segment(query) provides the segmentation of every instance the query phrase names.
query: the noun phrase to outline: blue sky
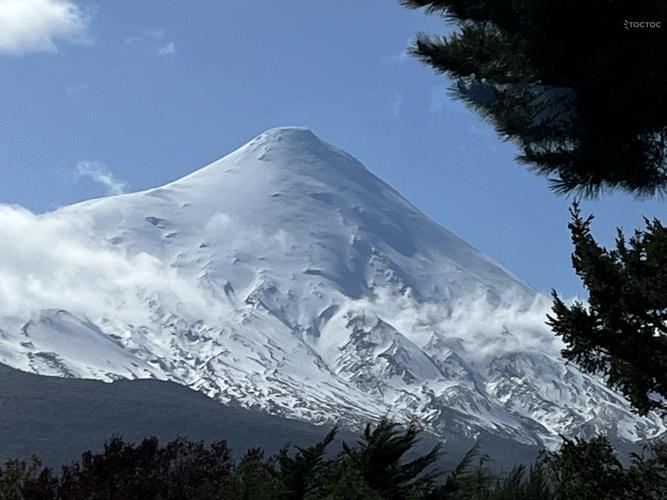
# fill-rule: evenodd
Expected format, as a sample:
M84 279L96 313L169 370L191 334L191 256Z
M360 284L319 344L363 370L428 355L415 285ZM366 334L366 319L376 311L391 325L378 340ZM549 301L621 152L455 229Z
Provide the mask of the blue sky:
M267 128L285 125L306 125L323 138L349 151L426 213L540 290L555 288L568 297L582 292L571 269L567 208L571 200L555 197L544 181L516 165L514 146L501 142L492 130L468 109L447 97L445 79L405 54L405 47L417 31L441 33L447 28L441 19L401 8L397 0L337 0L333 2L306 2L302 0L144 0L140 1L1 0L0 9L0 131L0 201L44 212L70 203L115 192L141 190L171 181L233 150ZM659 200L639 202L620 194L583 204L598 216L593 230L602 241L611 242L617 224L629 230L641 225L643 215L665 218L667 205Z

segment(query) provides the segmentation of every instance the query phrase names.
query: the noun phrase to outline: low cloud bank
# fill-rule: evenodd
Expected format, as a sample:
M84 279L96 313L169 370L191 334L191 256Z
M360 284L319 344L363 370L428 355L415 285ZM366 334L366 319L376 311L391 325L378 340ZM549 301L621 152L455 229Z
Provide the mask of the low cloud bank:
M65 309L74 314L85 316L95 321L105 317L138 325L152 323L149 301L156 299L166 312L175 312L193 320L224 316L228 307L200 284L196 273L180 272L158 256L145 253L131 254L107 241L107 235L94 232L91 221L79 216L52 214L36 215L23 208L0 204L0 316L29 317L45 309ZM538 295L532 303L526 303L525 298L506 296L501 307L493 306L483 293L451 304L422 303L410 295L398 296L390 291L377 290L372 298L351 301L347 306L376 314L422 348L437 335L468 359L482 363L489 357L512 352L536 352L558 357L562 345L545 324L552 303L547 297ZM260 247L271 237L276 252L288 252L290 240L281 230L271 236L236 226L231 218L223 214L215 214L204 227L209 245L251 252L253 247Z
M164 264L157 258L145 253L132 255L112 246L93 232L91 222L82 219L64 218L50 214L39 216L17 206L0 205L0 315L24 317L45 309L65 309L75 314L82 314L94 320L101 317L123 318L129 322L140 323L147 319L147 301L157 296L167 305L185 304L195 312L200 309L206 310L207 300L200 290L178 275L174 269Z
M552 333L546 323L552 304L551 300L543 295L537 295L532 302L526 302L525 297L513 296L510 291L500 300L501 306L492 304L483 291L450 304L422 303L407 295L397 299L395 295L380 291L374 299L355 302L354 307L372 311L421 347L427 344L437 335L457 351L471 361L479 362L482 367L488 358L515 352L533 352L558 357L563 346L561 340Z

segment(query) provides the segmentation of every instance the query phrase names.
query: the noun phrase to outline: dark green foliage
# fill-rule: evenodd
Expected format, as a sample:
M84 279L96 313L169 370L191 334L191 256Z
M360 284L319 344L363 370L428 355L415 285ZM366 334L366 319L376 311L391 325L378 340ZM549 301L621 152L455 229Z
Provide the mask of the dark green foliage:
M208 498L231 498L241 500L275 500L279 487L279 483L272 459L265 460L263 452L258 448L248 450L221 489L217 491L218 497L212 495Z
M427 498L432 499L437 499L444 498L448 499L465 498L473 498L488 490L490 485L490 477L484 469L484 464L488 457L479 455L479 447L476 443L464 456L460 462L448 476L443 484L436 486L430 493ZM472 465L478 459L478 466L473 469Z
M362 471L351 466L349 461L339 459L330 464L325 473L321 498L329 500L383 500L382 496L367 484ZM310 497L314 500L318 497Z
M58 488L58 495L73 499L139 499L150 498L173 499L184 499L194 498L206 491L213 491L219 483L229 476L232 466L229 450L225 442L212 443L208 448L201 442L193 442L180 438L160 447L157 438L148 438L138 445L127 443L116 437L107 442L102 453L96 454L89 452L84 453L80 462L63 467Z
M637 231L628 241L619 230L615 248L611 250L601 247L592 236L590 228L593 217L582 218L577 204L571 209L572 220L569 225L574 246L573 266L589 292L588 306L578 301L568 307L554 292L553 316L549 317L548 323L556 334L561 336L566 345L563 354L566 359L573 361L590 373L603 373L610 385L620 390L638 411L642 415L653 409L667 410L664 398L667 397L667 230L658 220L646 221L646 231Z
M492 498L499 500L549 500L556 497L551 490L546 467L542 462L539 461L529 467L527 473L525 466L521 465L514 468L506 478L496 480L496 488Z
M220 494L234 471L229 449L224 441L205 446L202 442L194 442L179 438L161 447L156 438L148 438L137 445L125 442L120 438L114 437L105 444L103 453L84 452L80 461L62 467L59 477L54 477L48 468L42 468L36 459L30 464L13 460L8 461L0 471L0 499L46 500L53 499L82 500L132 500L137 499L184 500L196 498L223 498Z
M550 500L556 498L551 487L548 472L543 464L539 462L528 467L528 473L525 466L521 465L515 467L506 475L494 476L480 466L475 470L467 474L466 481L459 484L456 490L443 496L437 496L433 498L465 500L469 499L490 500Z
M0 470L0 499L5 500L34 500L51 498L51 495L58 481L53 477L50 468L41 468L41 463L37 457L33 457L30 463L18 460L8 460Z
M572 441L566 440L563 445L559 454L550 458L552 469L556 475L557 491L559 496L565 498L571 498L575 495L582 500L605 498L605 499L622 498L629 498L625 478L625 472L623 467L616 457L612 448L604 438L596 438L589 441L579 440Z
M343 443L343 454L340 459L342 464L341 472L348 475L347 468L357 471L365 484L382 498L391 500L395 499L418 498L431 487L433 481L439 474L435 471L427 471L437 459L439 454L439 447L435 447L426 455L404 462L403 457L416 443L419 430L413 422L404 430L397 424L383 418L375 428L368 424L357 446L353 448ZM340 484L339 478L335 483Z
M401 0L404 5L442 14L459 28L447 38L419 35L411 51L439 72L448 74L454 81L452 92L493 123L499 134L517 143L523 150L519 159L539 174L550 176L554 189L561 193L579 191L592 196L605 188L621 188L639 195L663 192L667 184L667 60L664 56L667 45L667 3L661 0L591 0L583 2L576 0ZM624 21L661 21L662 28L633 28Z
M551 500L555 498L548 470L543 456L527 469L524 465L515 466L508 474L492 474L485 466L488 457L479 454L478 447L474 446L465 456L455 470L450 473L443 484L439 485L424 498L428 500L432 499L461 500ZM477 465L472 467L476 461Z
M664 444L654 445L650 459L634 455L631 466L626 468L620 463L608 441L601 436L587 441L579 439L565 441L559 453L551 455L548 459L549 467L553 475L557 498L574 498L584 500L597 500L601 498L613 500L634 499L663 499L667 493L667 456Z
M667 443L659 442L650 446L648 459L647 457L633 453L633 464L631 469L628 473L629 481L632 486L632 495L638 496L641 495L648 499L662 499L667 498Z
M322 473L327 464L324 458L325 451L335 437L337 430L335 427L319 442L307 448L296 447L297 453L291 458L286 445L279 453L277 459L280 470L279 476L283 492L281 496L288 500L301 500L307 497L317 497L318 493L322 486Z
M0 468L0 499L5 500L135 500L184 500L189 499L224 500L271 500L275 499L344 500L540 500L634 499L651 500L667 498L667 444L655 444L642 455L632 454L630 466L624 467L605 438L566 440L558 453L544 452L529 468L519 464L508 473L492 474L486 466L487 458L480 454L477 446L470 450L453 471L443 473L434 468L439 449L404 461L405 456L413 454L418 431L414 423L404 428L384 419L376 427L368 426L356 446L346 445L338 455L328 458L323 454L333 440L335 429L316 444L306 448L298 448L292 457L286 449L267 459L259 448L249 449L236 464L232 462L225 441L208 446L180 438L163 446L154 438L148 438L137 446L112 437L101 454L84 453L81 461L63 467L58 477L34 459L30 464L12 459Z

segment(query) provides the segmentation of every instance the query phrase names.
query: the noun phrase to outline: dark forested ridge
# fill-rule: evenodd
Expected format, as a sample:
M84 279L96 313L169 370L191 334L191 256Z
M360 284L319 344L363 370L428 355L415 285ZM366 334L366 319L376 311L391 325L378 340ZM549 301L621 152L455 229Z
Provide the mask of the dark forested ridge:
M318 440L323 431L316 426L263 413L223 405L199 393L173 383L154 380L119 380L110 384L99 381L51 377L25 373L0 364L0 459L15 457L29 458L33 454L38 454L46 464L58 464L80 457L81 452L86 449L99 450L110 435L121 435L129 441L139 441L152 434L163 440L171 440L180 435L209 442L224 437L234 449L244 450L260 444L272 453L289 441L299 444Z
M0 364L0 460L15 458L29 459L35 453L47 464L55 466L79 458L83 450L99 451L110 436L118 435L131 442L139 442L147 436L155 436L164 442L180 436L209 443L223 439L227 440L234 454L259 445L268 453L275 452L288 442L298 445L316 442L329 429L256 411L225 405L178 384L154 380L120 380L110 384L99 381L50 377L22 372ZM527 463L535 459L538 448L484 434L480 437L483 451L492 458L494 467L506 467L518 462ZM454 465L475 442L471 439L452 435L440 462L446 467ZM339 450L341 439L354 439L355 434L342 429L331 449ZM435 439L425 436L419 449L425 450L436 443Z

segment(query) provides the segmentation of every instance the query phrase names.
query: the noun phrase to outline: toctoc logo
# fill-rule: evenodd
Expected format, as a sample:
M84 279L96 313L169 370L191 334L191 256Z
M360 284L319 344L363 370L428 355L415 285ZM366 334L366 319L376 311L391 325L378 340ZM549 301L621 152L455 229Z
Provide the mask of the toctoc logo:
M639 28L645 28L654 29L662 27L662 21L634 21L624 20L623 25L626 30L634 29Z

